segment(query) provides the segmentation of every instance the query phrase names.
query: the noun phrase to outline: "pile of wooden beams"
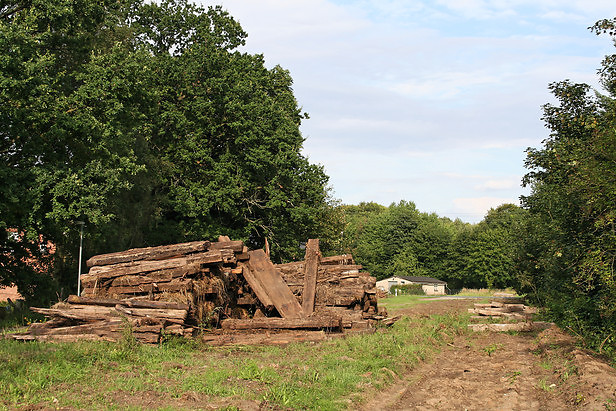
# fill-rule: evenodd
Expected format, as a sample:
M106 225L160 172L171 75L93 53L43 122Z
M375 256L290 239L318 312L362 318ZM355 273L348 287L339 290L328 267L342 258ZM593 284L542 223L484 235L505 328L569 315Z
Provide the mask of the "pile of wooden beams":
M376 290L376 279L363 270L363 266L355 264L351 255L344 255L321 258L318 248L318 239L307 242L306 257L304 261L276 265L277 269L297 299L302 302L303 307L314 307L314 312L320 315L336 315L342 317L342 326L346 329L363 329L370 328L376 321L384 319L388 313L383 309L379 310L377 303Z
M51 308L32 308L37 312L49 317L50 321L32 326L28 333L15 337L19 339L60 340L94 339L117 340L129 329L140 342L158 343L164 335L192 336L198 330L209 329L199 337L212 344L305 341L316 341L344 331L369 329L378 320L385 318L385 311L378 311L374 278L353 262L352 256L321 257L318 239L308 240L304 261L274 266L263 250L250 250L240 241L233 241L222 235L217 242L201 241L166 246L143 248L95 256L88 260L89 272L82 276L83 292L81 297L73 296Z
M471 314L475 314L471 319L482 319L488 317L501 317L514 320L521 320L525 321L529 320L536 311L534 307L527 306L517 300L514 302L508 302L494 300L487 304L479 303L475 303L473 308L468 310Z
M537 321L532 321L532 316L537 312L536 308L527 306L518 298L501 298L494 300L487 304L481 303L475 303L473 308L468 310L472 315L471 320L479 321L487 319L499 318L507 320L509 322L500 324L488 323L470 324L468 327L474 331L529 331L545 329L554 324L550 323Z
M185 324L188 312L188 305L179 303L155 301L140 301L105 299L96 299L71 295L66 302L57 304L52 308L31 308L32 311L51 317L49 322L31 324L28 334L15 334L14 338L22 340L61 341L92 340L100 340L117 341L128 332L137 340L144 343L159 343L162 334L168 335L191 336L193 329Z

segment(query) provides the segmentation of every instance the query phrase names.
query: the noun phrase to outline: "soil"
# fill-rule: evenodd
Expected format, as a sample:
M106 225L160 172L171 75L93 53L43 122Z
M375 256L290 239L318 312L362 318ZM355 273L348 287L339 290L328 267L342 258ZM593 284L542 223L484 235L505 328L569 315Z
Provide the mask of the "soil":
M432 359L420 365L402 379L365 405L364 410L384 409L391 410L583 410L616 410L616 371L602 358L579 347L579 341L555 327L536 333L494 333L490 332L472 333L458 338ZM464 312L473 305L473 300L441 300L422 304L397 312L413 316L423 316L458 311Z

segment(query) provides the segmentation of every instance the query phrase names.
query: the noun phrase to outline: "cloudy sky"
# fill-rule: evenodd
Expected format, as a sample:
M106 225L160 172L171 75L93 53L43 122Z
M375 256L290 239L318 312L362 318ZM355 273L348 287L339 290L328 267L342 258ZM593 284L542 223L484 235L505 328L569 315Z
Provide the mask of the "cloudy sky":
M526 147L538 147L547 134L541 119L541 105L553 101L547 89L548 83L566 79L596 85L596 71L604 55L615 51L609 38L592 34L586 29L597 20L616 16L616 1L610 0L218 0L240 23L249 36L244 51L264 54L268 67L279 65L289 70L294 80L295 96L310 118L301 126L305 141L304 153L314 163L322 164L330 178L334 196L346 204L373 201L386 205L403 199L415 202L419 210L472 222L481 220L489 208L507 202L518 203L519 196L527 192L520 186Z

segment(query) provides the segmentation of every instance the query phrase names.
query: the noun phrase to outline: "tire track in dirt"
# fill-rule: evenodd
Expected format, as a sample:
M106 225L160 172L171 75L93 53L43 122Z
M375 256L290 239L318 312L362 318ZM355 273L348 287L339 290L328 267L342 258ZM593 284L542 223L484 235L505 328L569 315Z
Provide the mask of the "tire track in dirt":
M429 361L418 366L402 379L383 391L362 409L370 410L533 410L616 409L616 370L595 355L577 348L575 339L554 327L539 333L522 333L515 335L504 333L475 333L460 337ZM425 315L440 314L455 309L463 311L467 308L464 302L447 303L435 301L405 310L407 315Z

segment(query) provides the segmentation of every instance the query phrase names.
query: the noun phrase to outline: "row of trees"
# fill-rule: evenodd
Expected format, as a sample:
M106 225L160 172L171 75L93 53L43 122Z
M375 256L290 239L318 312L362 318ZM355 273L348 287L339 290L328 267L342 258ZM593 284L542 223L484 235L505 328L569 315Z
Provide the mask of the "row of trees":
M327 237L333 212L325 172L301 154L303 139L298 128L304 116L293 94L290 74L279 66L267 70L262 56L237 52L247 36L238 23L219 7L205 9L180 0L147 3L140 0L13 0L0 3L0 285L18 284L20 293L28 298L54 296L53 290L74 288L79 234L77 220L86 222L86 254L228 235L260 248L267 237L277 260L300 257L299 242L311 237ZM52 267L51 276L34 274L25 260L32 256ZM38 253L37 244L41 237L58 247L50 262ZM10 235L8 229L17 230L18 236Z
M449 289L457 289L465 287L478 288L500 288L513 287L516 283L516 256L519 233L525 221L526 211L512 204L506 204L489 211L483 221L474 225L418 211L412 202L402 201L386 207L373 203L365 203L355 206L341 206L347 226L343 234L343 248L351 253L379 280L393 275L424 276L434 277L448 282Z

